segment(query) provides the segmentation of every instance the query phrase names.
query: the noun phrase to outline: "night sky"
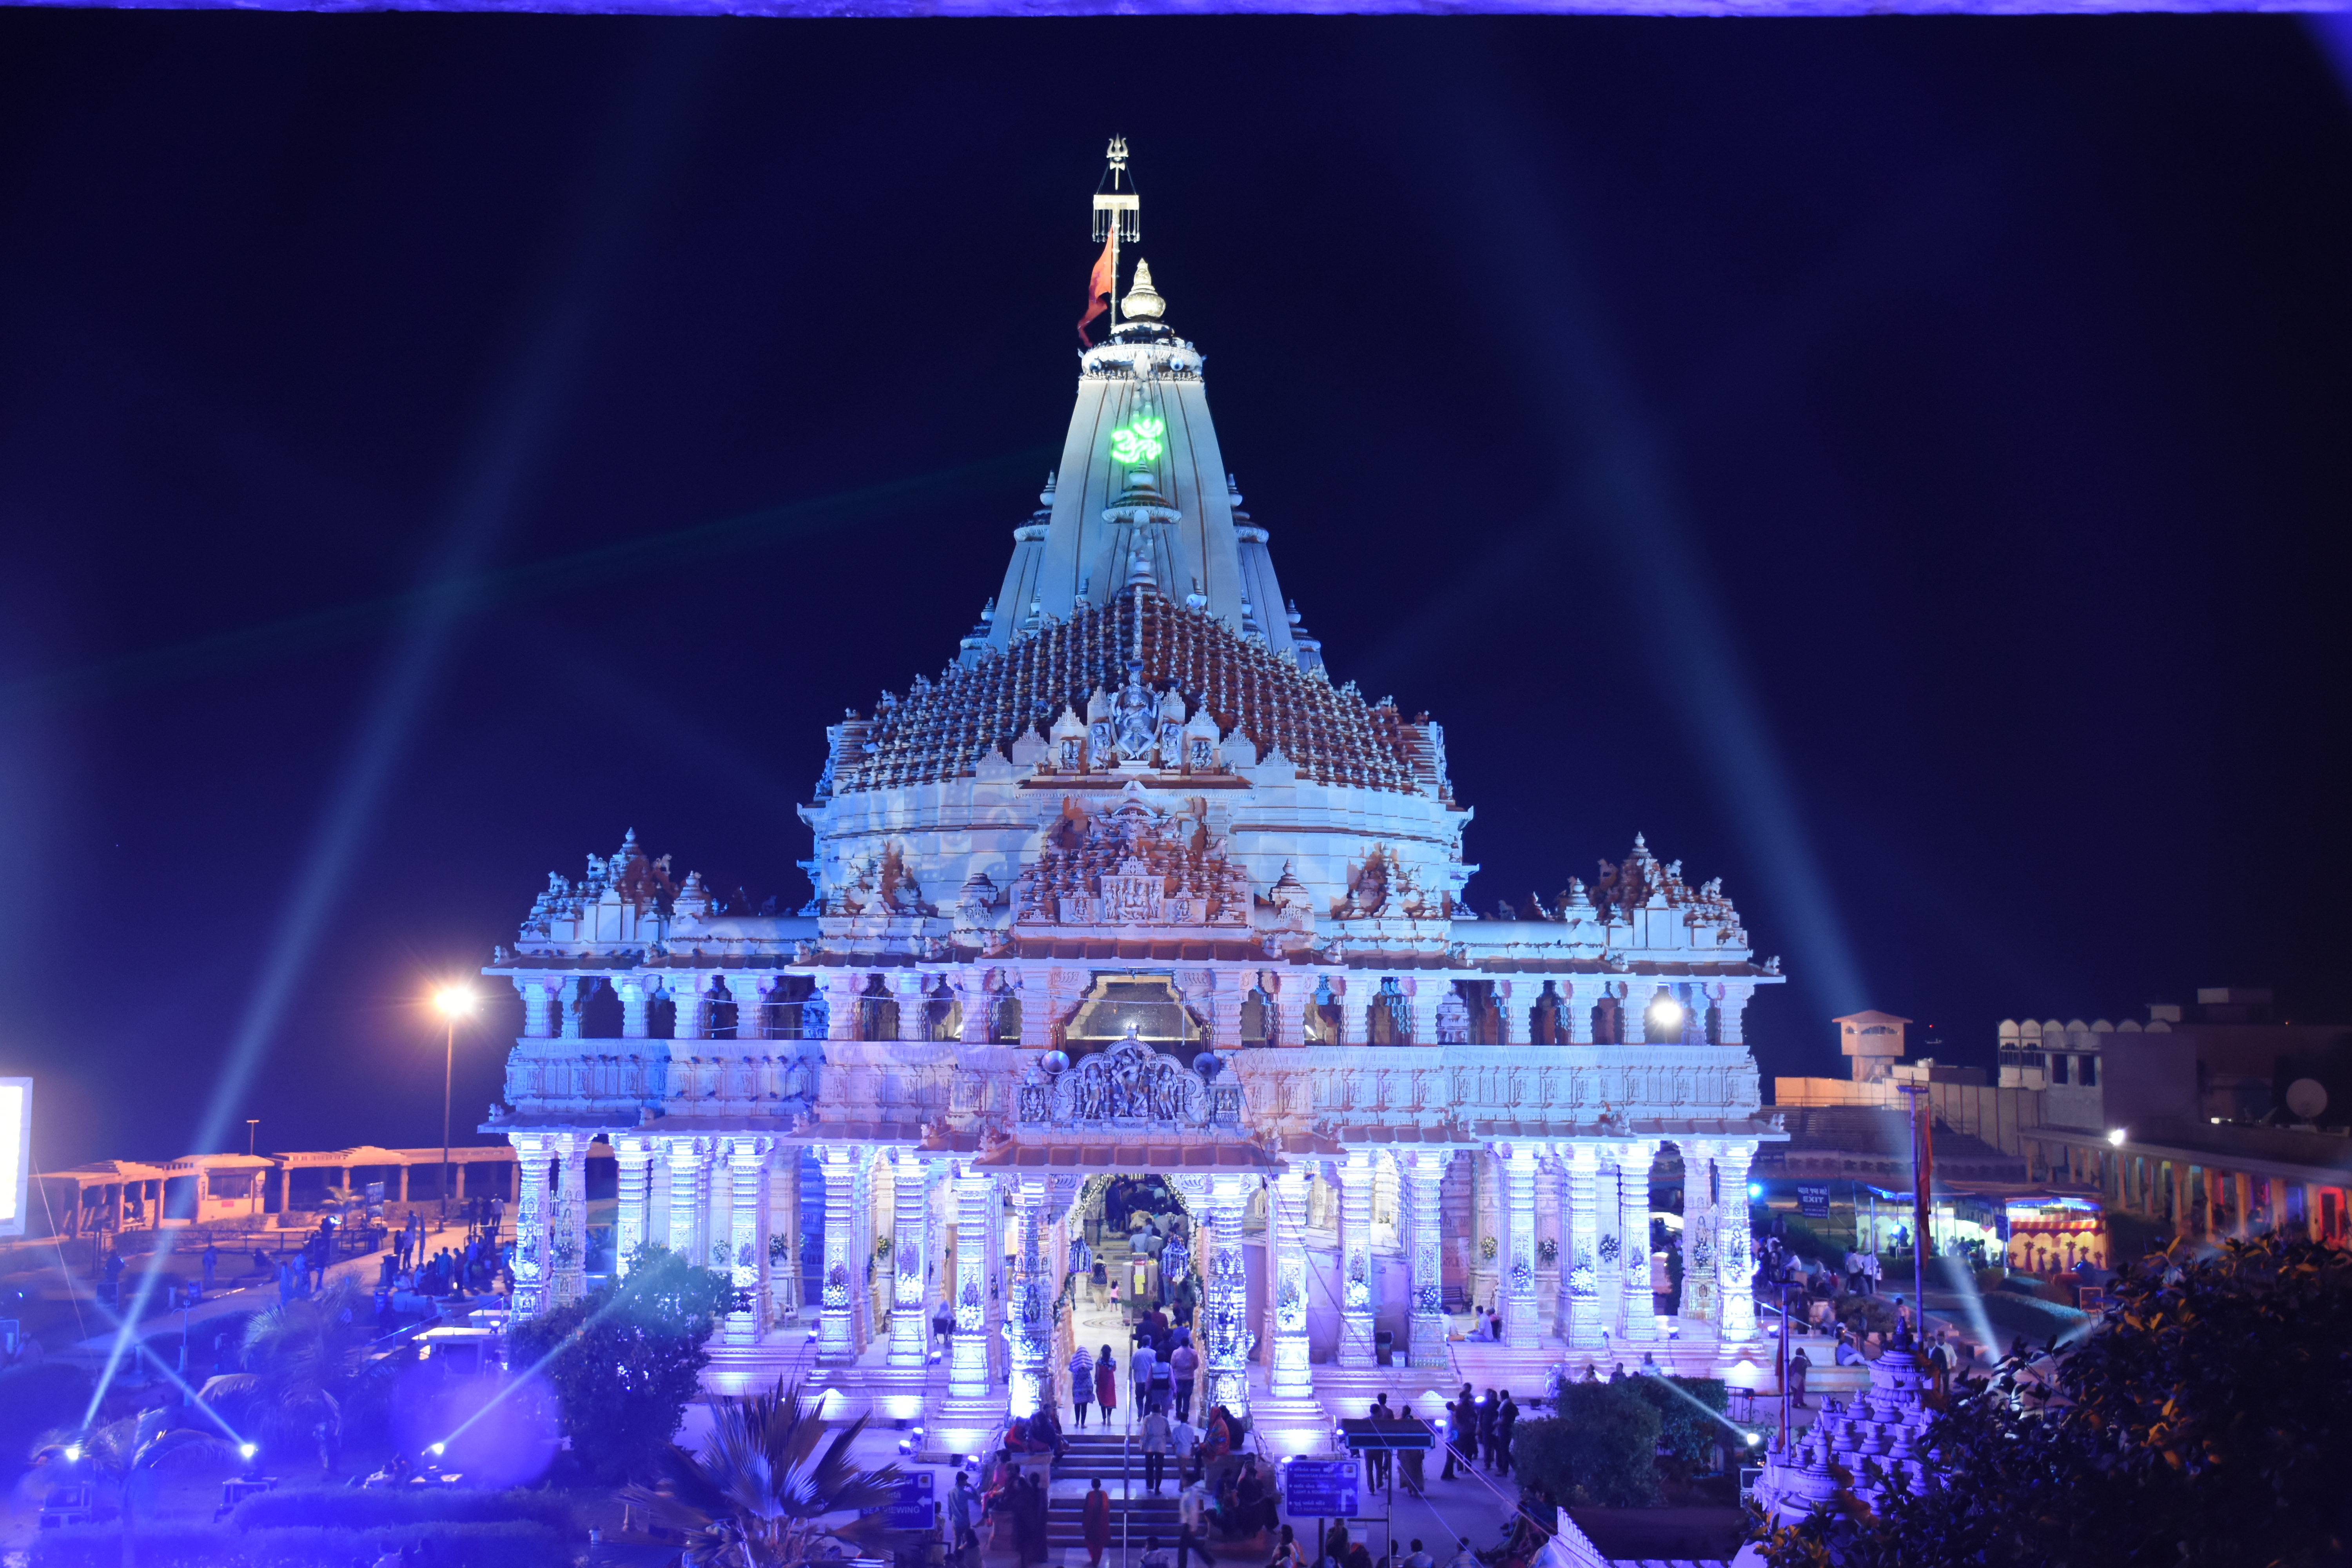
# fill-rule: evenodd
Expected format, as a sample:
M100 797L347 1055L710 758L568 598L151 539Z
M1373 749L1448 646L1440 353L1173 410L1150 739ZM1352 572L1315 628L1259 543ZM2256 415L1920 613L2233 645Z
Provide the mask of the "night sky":
M40 1163L240 1147L254 1115L264 1151L436 1139L442 1039L420 996L509 940L541 885L637 833L718 886L796 908L824 721L944 665L998 579L1067 420L1093 192L1108 133L1131 139L1149 258L1177 329L1203 346L1225 454L1335 674L1444 722L1482 910L1591 875L1634 836L1726 889L1793 979L1749 1014L1765 1072L1840 1071L1828 1016L1872 1005L1936 1026L1945 1057L1985 1063L2002 1016L2124 1017L2209 984L2273 984L2297 1020L2347 1019L2345 585L2352 489L2352 111L2302 23L2284 17L1731 22L1228 19L984 24L3 12L0 38L0 1071L38 1078ZM459 1128L493 1097L520 1008L510 993L459 1045Z

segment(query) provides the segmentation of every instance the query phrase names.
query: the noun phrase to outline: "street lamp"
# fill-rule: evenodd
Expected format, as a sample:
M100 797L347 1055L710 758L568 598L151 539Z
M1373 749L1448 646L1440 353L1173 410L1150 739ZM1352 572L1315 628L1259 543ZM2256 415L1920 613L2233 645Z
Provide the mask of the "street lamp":
M454 1032L458 1020L473 1016L477 1000L471 989L462 984L451 984L439 989L433 997L434 1005L442 1016L446 1024L445 1056L444 1155L440 1170L440 1224L446 1228L450 1185L451 1100L454 1068Z

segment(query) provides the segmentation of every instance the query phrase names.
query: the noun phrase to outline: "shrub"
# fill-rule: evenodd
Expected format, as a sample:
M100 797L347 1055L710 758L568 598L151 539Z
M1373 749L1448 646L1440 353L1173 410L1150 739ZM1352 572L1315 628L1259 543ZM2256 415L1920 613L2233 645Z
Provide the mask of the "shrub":
M572 1502L563 1494L527 1489L478 1491L442 1488L373 1489L308 1488L256 1494L241 1502L230 1521L240 1531L300 1526L368 1530L427 1523L517 1521L542 1524L564 1532L573 1528Z
M372 1562L388 1548L412 1547L427 1561L464 1564L466 1568L569 1568L573 1554L563 1534L545 1524L516 1521L422 1524L364 1530L295 1527L243 1531L219 1525L155 1525L138 1530L130 1536L128 1555L122 1532L113 1526L75 1526L39 1531L28 1557L31 1568L117 1568L128 1559L145 1568L317 1568L352 1562Z
M32 1450L46 1433L58 1428L79 1426L95 1386L89 1372L65 1363L47 1362L24 1364L0 1372L0 1475L13 1475L27 1466Z
M1658 1444L1667 1458L1692 1470L1709 1469L1725 1428L1716 1416L1727 1408L1727 1388L1722 1380L1645 1376L1630 1380L1629 1384L1655 1408L1661 1420Z
M1658 1411L1637 1385L1641 1379L1570 1384L1559 1392L1557 1418L1520 1421L1515 1429L1512 1454L1514 1470L1522 1484L1537 1487L1562 1505L1633 1507L1654 1505L1660 1496L1655 1458L1661 1426Z

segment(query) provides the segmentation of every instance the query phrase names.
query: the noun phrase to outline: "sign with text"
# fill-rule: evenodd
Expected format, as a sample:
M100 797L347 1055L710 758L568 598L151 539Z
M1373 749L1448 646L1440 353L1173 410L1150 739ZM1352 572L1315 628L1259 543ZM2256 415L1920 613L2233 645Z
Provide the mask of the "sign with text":
M887 1509L888 1526L894 1530L928 1531L934 1527L933 1490L935 1476L926 1471L902 1479L897 1499Z
M1338 1460L1296 1458L1283 1468L1286 1510L1295 1517L1352 1518L1359 1514L1360 1473L1354 1459Z
M1812 1183L1798 1182L1796 1187L1801 1215L1810 1217L1828 1217L1830 1211L1830 1185L1825 1183Z

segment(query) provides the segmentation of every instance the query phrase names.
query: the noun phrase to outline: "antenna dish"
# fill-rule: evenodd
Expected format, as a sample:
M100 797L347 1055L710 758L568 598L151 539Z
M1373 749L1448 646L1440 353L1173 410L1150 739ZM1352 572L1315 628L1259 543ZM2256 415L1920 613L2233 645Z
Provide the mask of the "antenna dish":
M2305 1121L2314 1121L2326 1107L2329 1098L2324 1086L2315 1079L2306 1078L2294 1080L2287 1089L2285 1098L2287 1108L2298 1119Z

